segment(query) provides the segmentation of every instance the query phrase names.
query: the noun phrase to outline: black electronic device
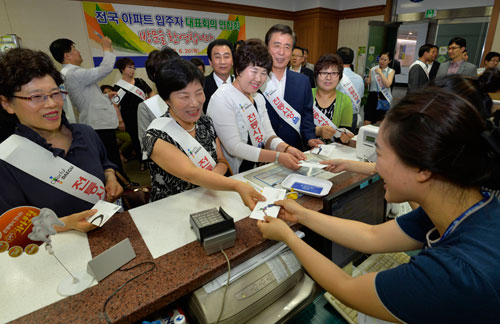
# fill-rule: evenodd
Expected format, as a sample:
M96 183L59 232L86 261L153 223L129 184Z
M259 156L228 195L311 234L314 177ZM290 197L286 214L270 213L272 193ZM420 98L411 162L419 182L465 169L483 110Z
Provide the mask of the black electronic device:
M190 221L191 227L208 255L218 251L221 249L233 247L236 235L235 227L233 218L229 216L220 206L219 210L213 208L202 211L196 213L190 214Z
M349 186L323 199L323 208L322 212L328 215L360 221L372 225L380 224L385 222L386 208L386 202L384 198L385 192L383 181L377 173ZM323 254L329 258L341 268L352 261L356 262L358 258L363 258L363 253L349 249L325 239L323 239L322 246L316 248L320 249Z

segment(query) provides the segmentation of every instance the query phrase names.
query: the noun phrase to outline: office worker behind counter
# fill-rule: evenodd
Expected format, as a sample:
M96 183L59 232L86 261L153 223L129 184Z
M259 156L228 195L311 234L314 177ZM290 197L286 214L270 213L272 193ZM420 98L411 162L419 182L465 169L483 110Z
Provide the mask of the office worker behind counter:
M228 163L224 157L210 117L201 115L205 97L203 91L203 75L191 62L178 58L173 58L156 72L155 81L160 96L168 104L169 109L164 116L156 119L152 122L143 138L144 152L154 162L150 166L152 185L151 200L153 201L200 186L215 190L236 191L241 197L244 203L252 210L256 202L265 198L256 191L250 185L224 176L228 168Z
M305 155L298 149L286 143L276 135L271 125L267 111L264 97L256 91L265 83L272 65L272 59L267 50L266 46L258 39L251 39L240 45L235 54L234 61L235 81L231 84L223 85L213 94L206 114L211 117L215 128L221 140L225 154L234 173L238 173L254 168L257 162L278 162L288 168L295 170L300 168L298 162L305 159Z
M0 101L3 108L10 114L15 114L19 121L14 134L1 144L0 175L1 181L0 214L11 208L26 205L42 208L46 207L52 209L67 226L57 227L58 231L74 229L84 232L96 227L85 221L86 217L93 215L97 210L89 210L98 199L115 200L121 195L123 189L118 183L115 176L115 166L108 160L105 148L96 132L89 126L81 124L69 124L62 111L64 95L59 86L63 81L61 74L55 68L51 60L44 52L27 49L11 49L0 57ZM70 184L66 191L60 188L66 181L61 178L51 183L48 176L43 182L36 177L48 172L52 176L56 177L61 174L58 166L67 162L72 170L95 185L88 193L89 198L82 199L74 189L76 184ZM36 161L40 167L31 174L24 172L26 161ZM16 160L12 160L4 153L14 148L20 154ZM41 157L46 151L50 152L46 158ZM87 190L79 190L87 195Z
M282 208L278 219L266 217L266 222L258 222L264 237L283 241L289 246L315 280L345 304L366 314L393 322L418 323L485 323L498 321L500 305L500 277L497 272L500 265L500 246L497 242L500 229L500 199L480 191L480 187L488 180L500 155L494 148L500 141L489 133L483 119L470 102L441 88L427 87L408 95L387 113L377 138L377 155L376 170L384 180L386 190L385 199L390 202L416 201L421 207L386 223L374 226L355 221L329 216L306 209L291 200L277 201ZM380 253L423 249L410 262L389 270L365 274L353 279L328 259L299 239L282 219L298 222L339 244L364 253Z

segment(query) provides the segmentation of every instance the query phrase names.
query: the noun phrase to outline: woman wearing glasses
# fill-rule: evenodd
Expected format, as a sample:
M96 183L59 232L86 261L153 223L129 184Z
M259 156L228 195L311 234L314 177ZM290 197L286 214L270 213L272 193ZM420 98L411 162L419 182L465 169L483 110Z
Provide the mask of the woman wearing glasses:
M340 139L343 143L347 143L354 136L350 131L338 129L345 127L350 128L352 124L353 113L352 102L348 96L336 90L337 85L342 77L343 67L342 59L337 54L324 54L316 63L314 69L314 76L316 80L317 88L313 90L314 101L313 112L316 136L327 141L334 137Z
M123 190L116 180L114 166L107 158L106 151L99 137L91 127L80 124L69 124L62 110L65 93L60 90L59 86L63 81L61 75L54 66L50 58L44 52L25 49L11 49L0 57L0 104L10 114L15 114L19 122L13 135L0 144L0 215L12 208L26 205L41 208L51 208L66 225L55 229L59 231L74 229L85 232L95 228L93 224L88 223L85 219L93 215L97 210L89 210L98 200L105 199L112 202L120 196Z
M226 157L234 173L238 173L254 168L257 162L277 162L290 169L295 170L299 169L298 161L305 159L305 155L297 149L287 144L275 134L269 119L263 95L257 92L266 81L272 66L272 59L265 45L259 39L250 39L240 46L234 55L234 70L236 77L233 83L219 88L211 98L207 111L208 115L212 118L216 131L222 142Z

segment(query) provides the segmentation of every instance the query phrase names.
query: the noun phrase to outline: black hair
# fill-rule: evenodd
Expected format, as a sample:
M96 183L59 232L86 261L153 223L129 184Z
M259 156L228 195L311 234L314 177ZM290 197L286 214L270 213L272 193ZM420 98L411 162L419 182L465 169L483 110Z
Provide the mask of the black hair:
M341 48L337 49L336 54L340 56L342 60L343 64L352 64L352 63L354 59L354 53L352 49L347 47L339 47Z
M155 79L155 75L161 66L169 62L170 59L177 57L180 55L173 49L165 45L161 50L154 50L150 52L147 59L145 63L145 67L148 77L152 82L156 83Z
M56 68L52 60L45 52L22 48L16 48L9 50L0 56L0 95L4 96L9 100L13 98L15 92L20 91L22 86L28 83L34 79L43 77L47 75L51 76L54 80L57 86L63 83L63 79L61 74Z
M432 172L433 176L462 187L473 187L480 186L486 183L493 172L495 161L490 154L492 148L484 138L482 133L486 131L486 124L476 108L466 99L445 89L429 86L410 93L388 111L383 123L385 131L384 135L391 147L405 164Z
M382 51L379 55L380 58L383 55L387 55L389 59L389 61L392 61L393 60L393 56L392 52L388 51Z
M425 53L430 52L430 51L432 48L430 44L426 44L422 45L419 49L418 54L419 57L422 57Z
M466 40L464 38L460 37L453 37L449 42L448 46L452 45L454 43L458 45L462 48L463 46L465 49L466 45Z
M64 54L70 52L72 49L73 44L74 46L74 42L70 40L65 38L61 38L56 40L51 43L49 48L52 55L54 59L58 62L62 64L64 60Z
M305 53L309 54L309 52L308 48L303 47L303 49L304 55Z
M500 53L492 51L493 52L489 52L485 57L485 61L490 61L495 57L496 57L500 58Z
M212 60L212 51L213 47L218 46L228 46L228 47L230 50L232 56L234 51L232 43L230 42L226 39L217 39L209 43L207 50L207 55L210 60Z
M194 57L189 60L194 64L194 65L198 67L201 66L203 67L203 72L205 72L205 65L203 61L199 58L198 57Z
M301 51L303 56L304 54L304 48L303 48L299 46L294 46L292 49L292 53L293 51L293 50L297 49Z
M246 41L241 45L238 48L235 54L233 67L235 75L237 76L244 70L249 66L254 66L261 67L266 69L268 74L272 69L272 57L268 52L267 48L263 42L259 39L254 38Z
M190 83L197 80L203 87L204 81L204 77L200 70L192 63L179 57L170 59L168 63L160 67L156 74L156 84L158 93L163 100L168 100L172 92L182 90Z
M339 75L339 80L342 78L343 74L343 63L342 59L339 55L335 54L324 54L324 55L320 57L314 66L314 77L316 80L319 74L319 73L322 69L326 69L330 67L330 66L334 66L338 69Z
M269 48L269 42L272 36L272 34L277 33L284 34L288 34L292 37L293 43L292 45L295 46L296 42L296 38L294 33L292 29L289 26L281 24L275 24L268 30L265 36L265 43Z
M135 64L133 60L127 57L123 57L123 58L118 59L115 64L116 68L121 72L119 73L123 73L124 69L128 66L133 65L131 66L135 66Z
M113 87L112 86L107 84L104 84L100 86L101 93L102 91L104 94L104 90L107 90L105 89L113 91Z

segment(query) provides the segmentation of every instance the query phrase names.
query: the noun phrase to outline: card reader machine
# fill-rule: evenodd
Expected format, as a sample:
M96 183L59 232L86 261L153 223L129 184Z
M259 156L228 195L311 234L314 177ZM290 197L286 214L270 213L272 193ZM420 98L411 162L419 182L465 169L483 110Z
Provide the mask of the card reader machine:
M190 224L198 239L204 248L207 255L220 251L220 249L230 248L234 245L236 234L233 218L226 213L222 208L216 209L217 208L212 208L196 213L190 214Z
M374 162L376 161L376 149L375 144L377 136L379 131L379 127L371 125L367 125L360 127L357 138L356 149L356 156L363 161Z

